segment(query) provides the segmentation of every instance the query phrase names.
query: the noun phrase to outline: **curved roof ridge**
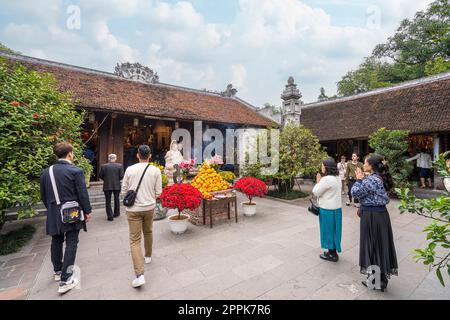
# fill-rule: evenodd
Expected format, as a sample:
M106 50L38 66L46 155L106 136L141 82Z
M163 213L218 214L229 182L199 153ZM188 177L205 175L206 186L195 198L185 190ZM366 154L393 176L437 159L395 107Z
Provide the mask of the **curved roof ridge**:
M446 72L437 75L429 76L403 82L392 86L380 88L365 92L353 95L325 101L308 103L303 105L301 109L306 109L338 103L355 100L362 98L380 94L396 90L408 88L430 83L447 79L450 79L450 72Z
M28 56L20 54L11 54L3 52L0 52L0 56L4 56L9 58L26 62L32 62L39 63L51 66L59 67L72 70L84 72L97 75L110 77L118 80L131 82L138 83L151 86L159 86L177 89L201 94L213 96L225 99L234 99L239 101L254 110L257 109L253 105L245 101L240 98L234 97L228 97L224 96L217 92L199 89L191 88L183 86L170 84L162 82L154 83L148 83L120 77L113 73L90 68L73 65L45 59Z

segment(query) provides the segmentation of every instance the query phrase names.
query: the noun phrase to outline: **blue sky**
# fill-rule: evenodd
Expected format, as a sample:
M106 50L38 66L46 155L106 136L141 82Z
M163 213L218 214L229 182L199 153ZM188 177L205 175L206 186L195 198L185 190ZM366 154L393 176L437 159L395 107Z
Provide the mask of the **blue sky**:
M117 62L140 62L152 68L160 74L160 81L194 88L221 91L231 82L238 90L238 96L256 106L261 106L266 102L280 105L280 95L289 76L293 75L303 95L303 102L311 102L317 99L320 87L324 87L329 95L336 93L336 82L348 71L357 67L364 57L369 55L376 44L383 42L394 32L402 19L413 16L415 12L426 8L431 0L315 0L193 0L189 1L171 0L26 0L18 1L0 0L0 42L27 55L112 72ZM66 23L70 15L66 12L70 5L76 5L80 10L81 28L69 29Z

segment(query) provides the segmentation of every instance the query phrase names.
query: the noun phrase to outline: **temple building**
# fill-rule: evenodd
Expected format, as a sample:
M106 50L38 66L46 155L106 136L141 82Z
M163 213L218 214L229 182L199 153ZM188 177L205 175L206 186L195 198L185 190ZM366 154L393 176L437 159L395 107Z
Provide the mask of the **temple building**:
M290 121L303 124L315 134L331 156L337 160L344 154L349 159L354 151L361 157L373 151L368 144L368 137L380 128L384 128L392 130L408 130L410 134L410 140L409 155L414 155L424 148L430 150L434 156L450 149L450 72L424 78L352 96L314 103L305 104L300 100L301 94L291 76L287 85L281 96L282 100L282 114L280 124L284 125ZM264 110L264 114L277 122L277 115L271 116L269 110Z
M108 154L115 153L118 157L118 162L123 163L125 167L136 163L137 146L145 143L152 147L155 160L164 159L164 153L169 149L173 130L180 128L187 129L193 137L194 121L202 121L202 131L209 129L219 129L225 138L225 130L243 128L263 128L277 126L271 119L259 114L254 106L236 97L237 90L230 85L222 92L210 92L161 83L158 75L149 68L136 63L124 63L116 66L114 74L20 55L1 54L0 55L12 61L16 61L34 70L52 74L56 79L60 90L71 92L76 102L76 107L87 111L87 118L84 125L83 138L95 165L94 180L101 164L106 163Z

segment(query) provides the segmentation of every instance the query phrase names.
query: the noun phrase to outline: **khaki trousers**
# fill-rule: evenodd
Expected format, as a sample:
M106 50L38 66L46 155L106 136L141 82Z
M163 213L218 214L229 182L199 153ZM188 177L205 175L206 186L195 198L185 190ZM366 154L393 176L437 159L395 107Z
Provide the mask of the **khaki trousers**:
M141 236L143 233L144 241L145 257L152 257L152 251L153 235L152 231L154 210L149 211L139 212L133 212L127 211L127 217L129 225L130 242L131 252L134 268L136 276L144 275L144 257L142 253L141 246Z

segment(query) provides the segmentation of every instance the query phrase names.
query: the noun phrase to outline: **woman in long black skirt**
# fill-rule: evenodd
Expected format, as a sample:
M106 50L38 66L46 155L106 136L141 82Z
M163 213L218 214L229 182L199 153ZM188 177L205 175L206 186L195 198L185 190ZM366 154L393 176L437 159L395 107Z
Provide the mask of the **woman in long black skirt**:
M360 255L359 262L362 274L368 275L368 281L362 281L365 286L383 291L387 286L391 275L398 275L398 266L391 223L389 215L386 206L390 201L388 193L393 187L393 182L388 167L384 164L383 157L376 155L368 155L365 160L363 173L361 169L357 169L357 180L351 190L352 196L359 199L361 206L358 213L361 219L360 224ZM377 282L377 275L372 273L378 271L381 273L380 282Z

